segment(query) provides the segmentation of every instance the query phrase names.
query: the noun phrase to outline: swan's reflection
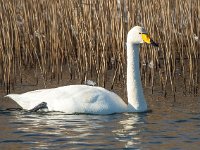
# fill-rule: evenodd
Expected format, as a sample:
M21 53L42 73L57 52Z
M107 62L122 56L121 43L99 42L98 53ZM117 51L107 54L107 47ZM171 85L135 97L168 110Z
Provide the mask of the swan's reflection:
M34 131L40 131L40 133L47 134L60 134L58 135L65 134L75 132L79 132L79 133L87 131L92 128L95 127L100 127L101 125L94 121L95 117L96 116L82 115L69 115L59 112L51 112L53 113L41 114L29 114L28 117L26 113L25 115L20 117L19 119L25 123L27 123L28 126L24 127L20 127L19 129L27 131L32 131L29 129L34 129ZM91 120L90 121L90 116L93 119ZM82 134L79 134L79 138L81 135ZM66 129L70 129L71 130L66 130Z
M68 147L70 144L97 145L95 146L102 145L110 146L110 148L115 147L122 148L126 147L128 148L138 146L141 142L140 136L141 128L142 124L144 124L144 115L134 114L123 114L107 115L103 116L99 115L68 115L63 113L58 112L48 113L43 114L35 113L22 113L16 116L18 122L23 122L23 125L19 126L16 130L23 131L23 136L38 146L47 147L60 143L65 143Z
M145 117L144 113L143 115L139 114L125 114L125 118L124 116L123 120L119 121L119 124L123 126L119 129L112 131L117 135L116 139L121 142L124 142L126 148L132 148L136 146L141 144L141 138L139 134L142 130L142 123L143 125L145 121L144 117Z

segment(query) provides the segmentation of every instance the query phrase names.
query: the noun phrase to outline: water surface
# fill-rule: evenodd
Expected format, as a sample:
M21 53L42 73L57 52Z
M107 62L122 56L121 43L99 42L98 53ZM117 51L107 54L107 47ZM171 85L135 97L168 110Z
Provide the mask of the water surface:
M130 113L107 115L69 115L59 112L37 113L33 113L22 111L0 111L0 149L79 149L156 149L198 149L200 144L200 114L175 107L165 109L165 107L155 106L152 112L139 114L135 113Z

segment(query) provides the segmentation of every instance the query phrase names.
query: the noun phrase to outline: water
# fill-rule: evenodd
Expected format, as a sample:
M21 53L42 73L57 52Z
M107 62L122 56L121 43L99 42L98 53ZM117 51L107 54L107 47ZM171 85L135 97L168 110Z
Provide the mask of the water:
M175 107L154 106L153 111L149 113L135 114L137 113L130 113L107 115L69 115L59 112L37 113L33 113L22 111L0 111L0 149L45 149L174 149L199 149L200 141L200 114Z

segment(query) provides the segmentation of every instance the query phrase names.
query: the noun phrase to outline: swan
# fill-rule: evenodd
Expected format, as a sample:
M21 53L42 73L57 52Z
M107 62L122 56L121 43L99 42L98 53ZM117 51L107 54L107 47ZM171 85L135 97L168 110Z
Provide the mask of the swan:
M139 62L139 51L140 43L146 43L158 46L150 37L144 28L139 26L135 26L128 32L127 39L127 85L128 105L116 94L104 88L96 86L80 85L71 85L65 86L49 89L43 89L39 90L31 91L21 94L10 94L5 96L11 99L18 103L23 109L29 110L33 110L41 106L48 107L48 111L60 111L69 114L83 113L90 114L108 114L130 112L143 112L147 111L147 104L143 92L140 75Z

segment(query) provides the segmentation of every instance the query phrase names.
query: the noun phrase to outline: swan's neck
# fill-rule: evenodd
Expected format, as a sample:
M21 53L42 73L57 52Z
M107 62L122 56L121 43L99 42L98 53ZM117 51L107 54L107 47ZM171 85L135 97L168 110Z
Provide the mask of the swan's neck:
M144 96L141 82L139 64L139 44L137 44L127 43L127 84L128 102L129 103L128 105L132 107L130 108L140 111L144 111L147 109L147 105Z

